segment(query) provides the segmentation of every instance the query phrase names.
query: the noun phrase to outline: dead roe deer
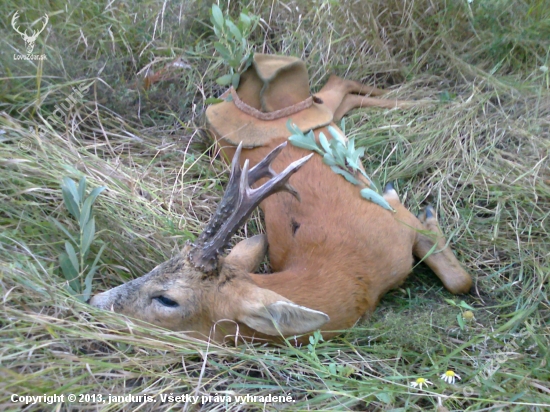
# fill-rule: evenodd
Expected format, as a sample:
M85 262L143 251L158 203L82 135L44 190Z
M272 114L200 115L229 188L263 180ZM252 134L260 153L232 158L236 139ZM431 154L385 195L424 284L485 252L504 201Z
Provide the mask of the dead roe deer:
M362 198L357 187L335 173L323 161L321 156L286 143L290 133L285 126L289 118L304 132L311 130L330 136L326 128L354 108L371 106L407 108L419 103L368 97L383 95L385 91L333 76L316 96L310 96L308 75L304 63L297 58L256 54L251 66L242 74L239 87L225 94L226 101L209 107L206 114L209 127L223 154L232 160L232 172L226 192L213 218L195 243L186 245L179 255L160 265L147 275L93 297L90 304L106 309L110 309L169 329L188 332L221 341L237 334L246 338L274 340L308 332L321 328L325 337L331 337L373 311L381 297L389 290L401 284L413 268L413 255L423 259L452 293L465 293L471 288L471 280L447 245L438 225L433 208L428 205L418 219L403 206L391 184L385 187L383 197L395 209L394 213ZM238 243L226 257L218 256L258 203L264 212L266 235L258 235ZM255 274L269 246L270 274Z

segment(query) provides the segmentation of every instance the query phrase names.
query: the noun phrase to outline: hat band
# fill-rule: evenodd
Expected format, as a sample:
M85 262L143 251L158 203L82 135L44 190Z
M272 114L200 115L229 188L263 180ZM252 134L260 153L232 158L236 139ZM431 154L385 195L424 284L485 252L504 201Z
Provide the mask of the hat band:
M279 119L284 117L288 117L296 113L311 107L313 103L313 97L311 96L304 100L294 105L282 109L267 113L259 111L255 108L248 105L240 99L235 89L231 86L230 91L234 104L238 109L247 114L260 120L267 121Z

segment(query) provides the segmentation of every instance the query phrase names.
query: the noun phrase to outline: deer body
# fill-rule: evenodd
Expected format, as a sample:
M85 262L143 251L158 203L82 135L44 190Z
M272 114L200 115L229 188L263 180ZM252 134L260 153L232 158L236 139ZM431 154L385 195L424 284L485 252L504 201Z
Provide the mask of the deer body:
M352 326L363 316L373 311L383 294L402 283L413 267L413 255L424 259L452 293L468 292L472 279L462 268L441 234L433 209L428 206L418 219L402 205L393 187L388 184L383 197L395 209L394 213L362 198L357 188L324 164L320 155L286 144L289 134L280 126L280 122L246 120L254 132L240 135L253 146L243 150L243 142L234 145L213 129L212 133L224 155L232 160L232 171L228 187L215 215L194 244L188 245L181 253L143 277L95 296L90 303L101 308L114 310L169 329L190 332L219 341L239 335L248 338L273 340L308 333L322 327L326 338ZM385 91L333 76L316 97L316 106L302 117L303 124L315 125L315 115L323 119L324 124L314 128L317 137L322 130L328 136L327 126L353 108L371 106L407 108L417 103L368 97L382 95ZM225 258L218 254L258 204L264 211L267 235L258 235L240 242ZM276 84L275 67L281 66L286 70L305 70L291 58L273 58L263 55L257 61L267 61L265 67L257 66L268 81L262 91ZM258 81L250 71L241 77L243 95L254 101L254 94L248 93ZM276 106L268 108L270 113L282 113L275 103L289 100L294 89L290 87L284 94L276 87L277 99L271 100ZM230 104L227 120L218 120L220 125L232 121L240 128L248 126ZM268 250L273 274L254 274ZM302 94L300 107L311 103ZM258 101L256 111L267 105ZM255 112L241 103L246 111Z
M430 251L435 252L425 260L452 293L465 293L471 288L471 279L446 244L431 207L419 219L402 205L394 189L385 190L384 197L397 212L392 213L362 198L357 188L332 171L316 153L289 181L300 195L300 201L286 193L279 193L265 199L260 205L264 213L272 274L250 274L251 279L260 287L274 291L295 303L327 314L331 320L321 328L325 331L337 331L351 327L364 316L373 311L383 295L403 282L412 269L414 261L413 254L423 259ZM415 106L415 102L378 99L368 95L382 96L386 91L334 76L316 96L334 113L336 121L352 109L373 106L388 108L395 107L406 108ZM308 154L307 150L288 145L273 162L275 172L282 170L292 162ZM243 158L249 159L252 166L289 137L272 138L265 146L243 151ZM226 146L216 137L224 154L232 159L234 148ZM317 137L322 132L327 136L331 135L325 126L314 131ZM426 230L438 237L435 249L433 239L425 235Z
M384 196L397 213L392 213L361 197L358 189L330 170L317 154L289 181L301 196L301 202L285 193L273 195L259 204L264 213L272 274L249 274L259 287L271 290L298 304L327 314L331 320L321 328L327 331L337 331L351 327L363 316L373 311L381 298L387 291L400 285L411 271L413 264L413 251L421 258L434 246L433 240L419 232L431 230L440 235L435 217L430 216L426 225L400 203L395 191L389 189ZM466 293L472 283L450 250L445 247L445 240L440 236L436 252L425 260L453 293ZM275 171L281 170L289 163L304 156L306 150L287 146L274 164ZM262 158L268 147L244 152L254 165L254 157ZM438 265L444 267L443 271L439 271Z

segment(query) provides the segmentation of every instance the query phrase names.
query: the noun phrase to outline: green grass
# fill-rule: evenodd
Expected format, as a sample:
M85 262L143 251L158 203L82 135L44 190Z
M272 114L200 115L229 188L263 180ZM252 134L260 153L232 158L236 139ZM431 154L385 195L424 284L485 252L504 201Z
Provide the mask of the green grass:
M448 410L546 411L550 406L549 338L550 208L550 75L539 68L550 66L550 9L546 1L369 1L275 2L230 3L233 17L244 6L263 19L249 40L257 50L301 56L309 65L312 88L318 91L331 73L393 90L392 97L437 99L438 105L413 111L359 110L346 118L347 133L367 149L365 168L381 182L393 180L404 203L415 212L426 202L432 203L459 259L476 280L471 295L455 297L448 293L430 270L420 264L404 285L386 295L370 319L331 341L318 343L313 352L307 348L242 346L238 348L194 341L176 333L134 325L126 319L88 307L67 293L58 262L67 236L52 222L54 218L73 231L79 229L64 206L60 186L64 175L77 180L86 175L89 187L107 186L94 207L97 231L92 257L106 244L94 282L94 290L103 290L148 272L198 234L217 205L228 177L228 167L216 158L203 128L204 99L222 93L215 80L225 72L214 54L208 2L121 2L27 1L24 8L13 0L0 3L0 199L0 406L7 410L19 410L10 395L77 394L273 395L291 394L294 404L265 404L265 410L436 410L439 399ZM19 9L21 25L48 12L51 22L38 39L34 53L47 55L43 62L14 60L13 55L24 51L24 42L10 26L12 13ZM198 404L184 410L264 410L264 404ZM80 85L92 87L56 121L50 114ZM171 70L166 79L144 89L144 76L169 66L178 57L185 65ZM475 319L460 327L456 318L462 310L445 299L463 300L474 308ZM257 212L238 237L250 236L262 228L261 216ZM463 378L454 385L444 383L438 376L450 368ZM107 404L99 404L100 410L135 410L140 404ZM423 392L408 385L420 376L435 383ZM184 404L159 403L155 410L181 410ZM73 405L74 410L96 408L91 402ZM42 403L30 410L54 409Z

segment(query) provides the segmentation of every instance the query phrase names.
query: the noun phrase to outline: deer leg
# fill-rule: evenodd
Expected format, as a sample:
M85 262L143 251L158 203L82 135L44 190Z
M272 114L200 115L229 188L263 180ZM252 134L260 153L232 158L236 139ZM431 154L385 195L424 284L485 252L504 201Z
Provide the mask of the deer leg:
M371 86L369 86L353 80L349 80L339 79L345 82L346 89L348 94L357 94L365 96L381 96L389 92L388 91ZM335 77L337 76L332 76ZM329 81L330 83L330 78Z
M382 99L367 97L356 94L347 94L343 99L340 104L334 112L334 121L338 121L346 114L350 111L356 108L373 107L378 107L390 109L397 108L406 109L421 105L423 103L414 101Z
M424 261L434 272L440 279L446 288L453 293L465 293L470 290L472 283L470 275L464 270L451 249L446 243L446 240L442 233L437 221L433 207L428 206L418 218L416 217L401 204L398 196L391 183L388 183L384 189L384 198L401 216L401 220L407 225L416 230L416 235L413 246L413 254Z
M348 112L352 109L366 107L399 108L405 109L420 105L421 102L387 99L378 99L367 96L381 96L387 93L387 91L374 87L365 85L359 82L351 80L346 80L332 74L327 83L316 95L334 114L334 120L338 121Z
M346 80L334 75L332 75L324 86L315 96L323 101L323 104L327 107L334 113L336 112L341 105L343 100L350 94L372 95L376 96L383 95L386 91L373 87L364 85L358 82L350 80Z
M413 248L413 253L424 261L435 273L441 280L447 289L453 293L465 293L470 290L472 283L471 277L462 267L451 249L447 244L438 224L433 207L427 206L418 219L421 224L421 228L424 232L418 231Z
M315 94L315 97L322 100L324 106L330 109L334 114L344 98L349 92L349 83L345 80L335 75L331 75L328 81L319 92Z

